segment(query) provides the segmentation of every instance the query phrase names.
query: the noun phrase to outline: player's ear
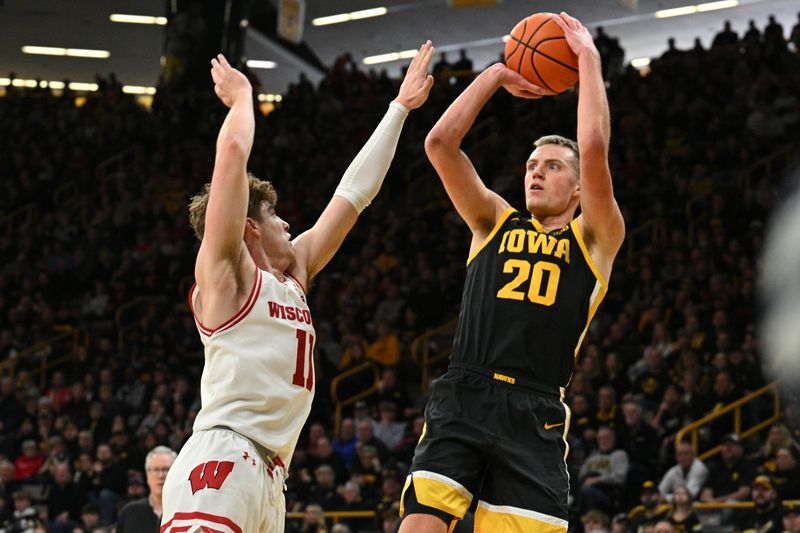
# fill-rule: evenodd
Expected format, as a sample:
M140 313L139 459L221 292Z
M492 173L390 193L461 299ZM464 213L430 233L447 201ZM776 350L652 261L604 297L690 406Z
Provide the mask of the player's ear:
M249 234L254 235L258 235L259 233L258 226L257 222L253 219L247 216L244 232L245 236Z

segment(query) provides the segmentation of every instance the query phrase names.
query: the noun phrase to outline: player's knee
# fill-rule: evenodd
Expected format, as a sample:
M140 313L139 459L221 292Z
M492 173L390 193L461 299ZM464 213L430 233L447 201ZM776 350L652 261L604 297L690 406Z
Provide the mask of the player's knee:
M447 533L448 529L448 525L439 517L427 514L407 514L400 523L399 533Z

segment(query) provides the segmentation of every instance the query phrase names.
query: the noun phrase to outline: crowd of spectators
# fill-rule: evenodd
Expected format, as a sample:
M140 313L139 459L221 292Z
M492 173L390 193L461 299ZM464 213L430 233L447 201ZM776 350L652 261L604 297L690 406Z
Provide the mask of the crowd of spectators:
M782 419L766 434L743 440L733 433L732 419L723 417L701 434L701 450L721 444L719 457L701 462L690 445L673 446L676 429L764 385L755 330L757 259L767 218L781 193L779 175L755 174L739 181L741 171L795 139L800 131L800 23L792 29L790 46L774 18L762 32L754 26L741 38L727 27L709 49L669 50L644 72L622 65L618 43L598 41L612 67L607 67L613 127L612 172L630 237L617 260L606 300L586 336L567 397L572 413L569 435L573 528L657 531L662 518L687 530L700 521L752 525L783 512L775 500L800 498L797 470L800 409L796 398L784 398ZM186 202L210 177L215 136L225 111L209 90L158 91L149 111L111 82L76 105L76 94L12 88L0 100L0 213L35 205L35 221L3 223L0 238L0 361L7 377L0 379L0 530L24 531L24 522L48 524L31 531L62 531L65 523L81 531L110 531L125 502L144 496L146 455L158 445L180 450L199 408L198 385L203 362L202 347L186 302L197 245L187 223ZM383 191L311 289L310 302L317 332L315 405L291 464L286 507L305 516L289 522L289 531L393 531L407 467L423 426L424 385L410 355L412 340L458 315L469 233L445 199L432 169L422 163L424 135L469 78L470 63L463 54L456 69L443 58L429 102L409 117ZM255 175L273 180L279 193L278 211L296 230L308 227L323 209L344 169L376 125L399 84L384 73L365 72L343 55L316 88L304 79L291 86L275 111L257 117L257 133L249 165ZM524 162L533 139L548 132L574 137L577 95L572 93L531 103L498 92L480 118L482 134L464 145L487 184L519 206ZM381 370L378 390L345 414L337 433L332 423L331 378L370 360ZM83 332L69 361L40 376L38 366L46 350L26 350L65 324ZM722 501L735 498L757 502L753 513L697 516L691 501ZM375 510L376 518L347 519L334 527L321 513L336 510ZM407 188L428 186L434 197L409 206ZM767 407L757 404L745 412L745 423L765 417ZM117 310L143 296L148 297L117 317Z

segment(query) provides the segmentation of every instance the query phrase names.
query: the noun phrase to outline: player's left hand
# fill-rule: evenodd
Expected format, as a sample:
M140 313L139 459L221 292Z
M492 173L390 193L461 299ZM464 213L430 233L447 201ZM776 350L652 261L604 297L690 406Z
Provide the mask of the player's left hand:
M240 72L231 66L222 54L218 54L217 57L211 60L211 75L215 85L214 89L216 94L227 107L231 107L237 100L243 98L248 101L252 101L252 88L248 79Z
M395 100L409 110L415 109L421 106L427 99L434 82L433 76L428 73L428 69L432 59L435 49L429 39L420 49L411 62L408 68L404 79L399 90L398 96Z
M564 33L567 43L573 52L579 57L586 52L597 54L598 52L591 34L589 31L580 21L564 12L561 12L559 16L554 17L554 21L560 26Z

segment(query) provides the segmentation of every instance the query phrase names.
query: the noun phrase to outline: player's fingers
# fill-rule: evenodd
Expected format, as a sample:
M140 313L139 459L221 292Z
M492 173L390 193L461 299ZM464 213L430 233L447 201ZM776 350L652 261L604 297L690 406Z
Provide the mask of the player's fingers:
M435 47L431 43L431 41L428 41L429 46L428 47L423 58L423 62L426 73L430 64L435 53Z
M559 17L555 17L552 19L563 30L561 31L565 31L570 28L565 19L565 13L564 14L563 11Z
M569 24L572 28L577 30L578 29L582 26L582 24L577 18L573 17L570 15L565 13L566 19Z
M230 65L224 55L220 53L220 54L216 55L219 61L222 66L227 68L231 66Z
M432 75L427 75L427 76L424 83L424 87L423 87L426 94L429 92L432 87L434 83L434 79Z
M417 53L414 58L412 63L417 70L422 70L427 68L427 59L430 54L431 45L431 41L429 40L422 45Z
M536 99L541 97L540 95L534 94L528 91L523 90L515 88L512 88L510 91L513 96L529 99Z

